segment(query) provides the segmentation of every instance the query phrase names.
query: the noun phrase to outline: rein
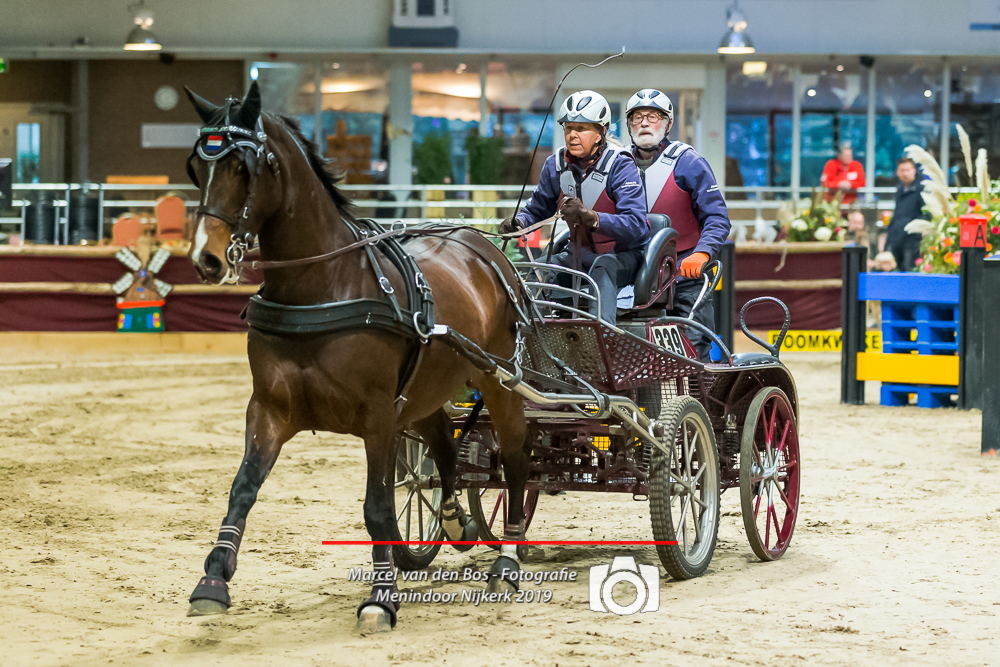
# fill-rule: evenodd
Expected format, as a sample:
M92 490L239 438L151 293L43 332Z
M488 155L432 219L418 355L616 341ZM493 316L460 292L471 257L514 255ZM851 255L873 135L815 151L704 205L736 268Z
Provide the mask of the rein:
M310 264L330 260L356 249L376 244L384 239L402 236L429 236L442 233L449 233L463 229L468 229L476 231L484 235L505 239L516 238L526 235L549 223L552 219L546 219L526 228L505 234L500 234L477 229L469 225L428 227L405 229L396 229L372 235L368 235L358 241L333 251L315 256L286 260L240 260L238 264L248 266L253 269L262 269L285 268Z

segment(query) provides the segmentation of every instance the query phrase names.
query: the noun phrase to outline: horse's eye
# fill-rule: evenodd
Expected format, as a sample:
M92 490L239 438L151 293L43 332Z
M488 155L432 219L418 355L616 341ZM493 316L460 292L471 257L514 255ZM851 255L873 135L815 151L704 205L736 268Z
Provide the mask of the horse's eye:
M245 163L241 162L238 162L236 167L237 173L242 174L247 172L247 168Z

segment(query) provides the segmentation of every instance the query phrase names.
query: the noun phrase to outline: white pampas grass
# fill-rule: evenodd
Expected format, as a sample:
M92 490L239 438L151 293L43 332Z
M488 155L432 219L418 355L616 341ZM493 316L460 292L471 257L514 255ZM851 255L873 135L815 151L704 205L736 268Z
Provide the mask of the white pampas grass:
M980 190L980 202L985 205L989 198L989 177L987 171L987 151L984 149L979 149L976 161L976 183Z
M974 177L972 151L969 136L961 124L956 124L956 127L966 166L970 184L971 185Z
M904 229L907 233L918 233L924 236L934 230L934 225L929 221L921 219L914 219L905 226Z
M922 148L916 145L910 145L905 148L904 153L922 167L925 174L933 180L937 181L947 187L947 180L939 164L932 155Z

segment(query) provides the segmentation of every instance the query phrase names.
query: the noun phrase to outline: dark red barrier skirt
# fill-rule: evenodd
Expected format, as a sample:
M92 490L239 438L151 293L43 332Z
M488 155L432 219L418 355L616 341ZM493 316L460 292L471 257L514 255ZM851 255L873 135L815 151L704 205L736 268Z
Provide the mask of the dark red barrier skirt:
M115 296L68 293L0 293L0 331L116 331L118 312ZM247 327L239 316L249 299L248 295L225 295L168 295L162 310L166 331L237 332L246 331Z
M780 246L775 246L768 252L741 252L738 244L736 250L736 281L761 280L799 280L838 279L842 277L841 251L825 249L814 252L785 253L783 266ZM841 327L841 288L819 289L785 289L766 291L736 289L737 327L740 308L751 299L761 296L772 296L781 300L788 306L791 316L791 328L813 330L837 329ZM783 314L779 306L761 305L750 310L746 319L748 328L758 330L779 330L783 321Z

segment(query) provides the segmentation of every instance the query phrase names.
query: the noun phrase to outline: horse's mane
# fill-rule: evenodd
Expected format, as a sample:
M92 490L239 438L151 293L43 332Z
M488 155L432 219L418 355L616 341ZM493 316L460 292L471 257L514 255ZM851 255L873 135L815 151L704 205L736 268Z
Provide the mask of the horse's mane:
M335 204L338 211L341 215L353 218L353 205L349 198L337 188L336 183L342 180L342 176L334 175L330 170L330 161L323 157L315 143L306 137L302 132L298 120L292 117L281 114L276 114L277 118L305 149L306 156L312 169L321 182Z

